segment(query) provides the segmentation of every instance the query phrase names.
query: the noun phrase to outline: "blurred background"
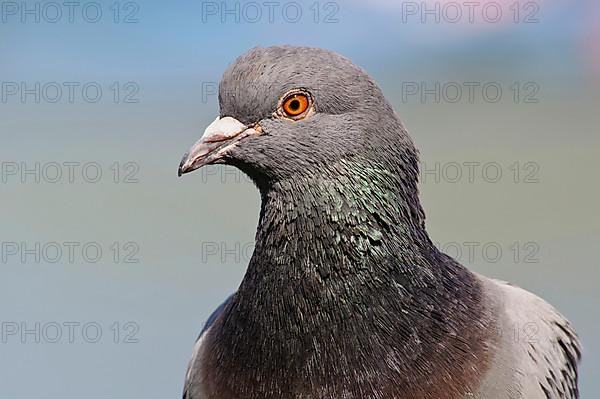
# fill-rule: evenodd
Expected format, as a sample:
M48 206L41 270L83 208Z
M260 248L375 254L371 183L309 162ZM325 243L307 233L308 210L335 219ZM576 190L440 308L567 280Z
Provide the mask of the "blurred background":
M219 112L215 88L224 69L241 53L256 45L291 44L318 46L338 51L366 69L382 88L421 151L421 195L430 235L441 248L475 271L517 284L547 299L573 322L584 343L581 385L583 399L600 395L600 352L598 245L600 237L598 158L600 154L600 3L590 0L463 2L337 1L297 2L110 2L2 2L0 29L0 244L0 397L73 398L179 398L194 340L211 311L238 286L251 255L259 208L259 194L248 179L230 167L209 167L180 180L175 173L181 156Z

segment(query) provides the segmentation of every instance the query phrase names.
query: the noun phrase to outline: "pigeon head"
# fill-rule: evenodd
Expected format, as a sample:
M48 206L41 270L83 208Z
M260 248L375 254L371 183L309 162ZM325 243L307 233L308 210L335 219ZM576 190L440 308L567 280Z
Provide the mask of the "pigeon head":
M357 171L373 162L387 170L401 169L411 175L408 180L416 180L416 150L397 117L380 90L367 73L347 59L331 51L307 47L278 46L252 49L238 58L225 72L219 86L220 116L206 128L203 135L184 156L179 167L179 176L209 164L229 164L237 167L250 176L259 188L271 187L275 182L302 176L312 177L327 174L341 162L355 163Z

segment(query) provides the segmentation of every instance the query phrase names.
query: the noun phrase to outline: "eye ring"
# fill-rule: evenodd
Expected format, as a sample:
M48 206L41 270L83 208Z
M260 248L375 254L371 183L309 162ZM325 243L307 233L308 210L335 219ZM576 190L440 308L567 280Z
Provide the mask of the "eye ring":
M303 118L307 114L310 109L312 104L312 100L309 94L305 92L300 90L296 90L284 96L280 104L280 111L282 114L284 116L295 120Z

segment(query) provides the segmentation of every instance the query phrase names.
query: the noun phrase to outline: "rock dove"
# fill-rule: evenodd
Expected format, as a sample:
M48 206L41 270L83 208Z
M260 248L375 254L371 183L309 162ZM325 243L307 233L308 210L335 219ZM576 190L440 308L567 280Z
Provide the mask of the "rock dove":
M453 399L464 398L497 399L578 398L577 369L581 354L580 344L571 324L548 303L521 288L476 274L436 248L425 230L425 216L418 197L418 151L391 106L366 72L335 52L309 47L279 46L251 49L227 68L219 85L220 115L184 156L179 167L179 176L208 164L235 165L255 182L262 199L254 252L238 290L211 315L197 341L187 370L184 399Z

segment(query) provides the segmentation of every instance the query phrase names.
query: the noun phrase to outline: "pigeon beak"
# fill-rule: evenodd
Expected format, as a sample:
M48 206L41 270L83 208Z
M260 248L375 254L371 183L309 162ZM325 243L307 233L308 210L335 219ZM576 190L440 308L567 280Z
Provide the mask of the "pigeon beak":
M233 117L217 117L206 129L203 135L190 149L183 157L179 165L178 174L180 176L195 170L205 165L216 163L221 160L228 150L238 143L242 139L248 136L261 134L263 129L257 124L248 127Z

